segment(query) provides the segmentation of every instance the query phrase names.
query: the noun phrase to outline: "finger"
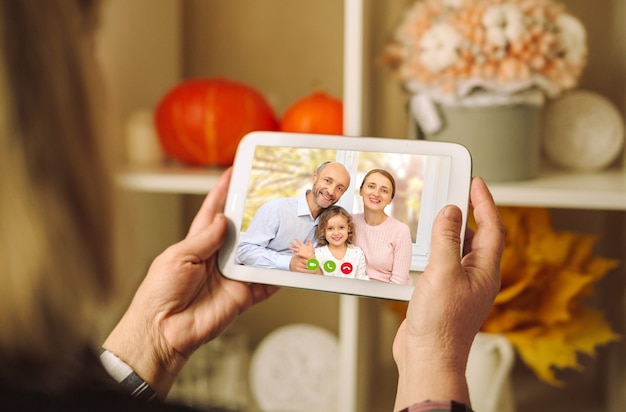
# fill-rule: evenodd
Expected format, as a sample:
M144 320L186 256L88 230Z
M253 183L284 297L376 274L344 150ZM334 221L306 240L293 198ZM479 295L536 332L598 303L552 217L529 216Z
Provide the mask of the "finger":
M464 237L463 248L463 255L464 255L468 254L471 250L471 245L474 235L474 230L468 227L467 229L466 227L466 232Z
M279 290L278 286L267 285L263 284L250 284L249 288L252 296L252 304L256 304L263 301L274 294Z
M436 217L433 226L431 237L431 254L429 260L428 266L425 273L438 272L444 275L452 275L456 273L456 269L460 267L461 252L460 247L460 234L462 223L462 215L461 211L457 206L449 205L443 208Z
M179 253L189 256L195 256L203 261L215 254L223 245L227 223L226 217L222 214L216 214L213 218L211 223L206 226L206 230L200 230L196 233L192 235L188 235L185 239L175 245Z
M470 200L473 206L473 213L477 228L471 240L471 248L473 252L477 252L480 256L488 262L497 262L499 265L499 258L502 252L504 245L504 227L501 220L496 206L492 196L485 182L480 178L474 178L472 182L470 193Z
M209 192L205 198L199 210L193 220L188 231L188 236L194 235L208 227L215 217L215 215L224 211L228 189L232 172L232 168L228 168L220 177L217 183Z
M470 201L472 205L474 216L477 226L492 226L489 230L500 230L501 223L498 211L493 198L486 184L482 178L477 177L472 180L470 192Z

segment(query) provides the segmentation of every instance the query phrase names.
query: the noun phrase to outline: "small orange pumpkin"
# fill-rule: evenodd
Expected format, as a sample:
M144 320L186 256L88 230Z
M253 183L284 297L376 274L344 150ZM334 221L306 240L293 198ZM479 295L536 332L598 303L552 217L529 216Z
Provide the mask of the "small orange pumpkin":
M221 78L203 79L186 80L172 88L159 102L155 111L155 124L160 143L166 154L187 164L225 166L232 165L237 147L244 135L252 131L267 130L277 130L277 120L271 107L260 93L251 87L244 84Z
M323 92L319 91L297 101L286 110L281 120L280 126L280 130L286 132L314 133L321 134L332 134L339 135L343 134L343 104L340 100Z

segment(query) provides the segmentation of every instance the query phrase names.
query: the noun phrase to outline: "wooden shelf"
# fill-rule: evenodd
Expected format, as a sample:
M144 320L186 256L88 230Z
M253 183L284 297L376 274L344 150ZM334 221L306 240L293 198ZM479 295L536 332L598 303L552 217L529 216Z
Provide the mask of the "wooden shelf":
M488 182L497 204L503 206L522 206L579 209L612 210L626 210L626 172L618 168L604 171L589 173L578 173L554 170L544 170L537 179L512 182ZM118 173L118 180L122 187L130 190L179 194L206 194L216 183L224 168L187 167L178 165L164 165L148 167L126 167Z
M173 165L147 166L129 166L122 169L117 175L118 183L125 189L137 191L179 194L206 194L217 182L219 177L223 172L224 168L191 167L172 164Z
M526 181L510 182L487 182L494 196L496 203L503 206L525 206L559 208L609 210L626 210L626 172L620 169L611 169L606 171L587 173L577 173L569 171L551 170L543 170L538 178Z
M238 20L239 9L223 1L224 6L189 5L179 0L137 0L133 2L111 2L112 18L103 32L107 41L102 49L112 75L110 79L125 119L136 107L153 107L155 92L169 87L185 73L209 74L213 69L249 80L263 90L272 92L271 98L284 105L299 94L291 85L314 78L332 86L338 77L330 74L340 66L332 65L311 71L305 64L292 66L286 78L283 65L268 66L271 70L260 71L250 63L250 56L224 52L219 43L207 53L204 38L215 38L232 33L232 27L215 25L220 16L230 16L239 22L254 21L254 13ZM363 134L362 125L374 128L376 134L402 135L405 118L404 95L397 84L390 84L370 68L373 55L404 7L387 2L378 6L359 0L344 0L343 69L344 133L357 136ZM384 304L342 294L330 307L319 306L318 297L309 305L322 308L340 339L340 373L338 377L338 411L347 412L381 410L392 404L395 388L387 396L385 391L367 392L375 378L393 383L398 371L387 357L389 346L383 345L380 338L394 333L371 318L372 314L380 316L379 308L368 306ZM159 204L148 196L129 196L141 219L134 221L132 243L139 246L132 254L132 262L139 272L170 238L177 239L181 231L179 215L188 213L185 202L177 202L176 195L204 195L214 187L223 169L168 164L154 167L123 167L115 177L124 190L146 193L163 193L167 199ZM488 182L497 203L503 206L549 207L557 209L626 211L626 172L614 169L595 173L580 173L544 170L537 179L517 182ZM608 359L614 366L598 373L604 376L589 375L583 386L573 386L566 391L547 389L538 383L534 376L514 376L518 411L564 410L613 412L622 410L623 374L618 372L624 363L620 356L612 356ZM626 14L626 2L614 1L600 13L603 18L582 20L584 24L590 24L590 47L597 51L582 86L591 90L607 93L624 108L624 92L613 93L614 85L625 79L616 72L626 57L620 42L613 42L606 47L607 39L618 39L626 26L620 24ZM289 303L275 302L270 314L259 313L248 319L247 329L258 340L278 325L301 320L299 315L292 318ZM255 42L254 29L240 24L242 50ZM583 0L566 0L567 6L578 12L595 10ZM137 81L128 68L140 73L144 67L153 65L159 69ZM617 248L623 245L623 227L616 226ZM325 39L320 39L323 51L313 50L312 54L327 57ZM616 318L622 321L623 309L619 300L612 308L619 312ZM290 58L290 45L284 52L277 44L276 53ZM203 24L216 30L194 30ZM191 9L197 19L184 18ZM217 60L226 62L215 69L213 63ZM188 59L194 55L206 56L198 59ZM225 13L208 13L216 9ZM339 43L335 35L331 44ZM371 120L366 115L376 113ZM151 10L146 19L145 10Z

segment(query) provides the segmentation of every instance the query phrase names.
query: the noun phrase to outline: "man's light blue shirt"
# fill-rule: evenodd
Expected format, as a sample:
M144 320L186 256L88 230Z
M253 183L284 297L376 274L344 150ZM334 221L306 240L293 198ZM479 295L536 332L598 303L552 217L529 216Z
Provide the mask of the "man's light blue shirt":
M309 239L316 243L314 237L319 218L313 219L306 197L306 193L297 197L272 200L260 207L251 222L246 232L242 234L237 253L237 262L246 265L267 268L274 268L284 270L289 270L289 265L293 254L289 248L293 240L297 238L304 242Z

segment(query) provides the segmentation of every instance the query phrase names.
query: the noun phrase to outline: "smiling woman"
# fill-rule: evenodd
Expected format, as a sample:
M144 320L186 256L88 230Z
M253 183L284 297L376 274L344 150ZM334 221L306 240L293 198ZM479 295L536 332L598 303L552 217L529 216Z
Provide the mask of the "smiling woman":
M412 241L409 226L385 213L385 207L389 205L395 196L395 179L388 171L381 169L373 169L366 174L360 187L359 193L363 200L364 213L354 215L355 231L355 244L363 250L366 257L366 273L371 280L402 284L411 284L412 280L409 274L412 252Z

